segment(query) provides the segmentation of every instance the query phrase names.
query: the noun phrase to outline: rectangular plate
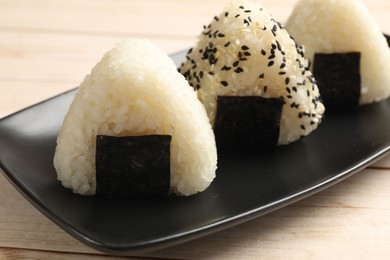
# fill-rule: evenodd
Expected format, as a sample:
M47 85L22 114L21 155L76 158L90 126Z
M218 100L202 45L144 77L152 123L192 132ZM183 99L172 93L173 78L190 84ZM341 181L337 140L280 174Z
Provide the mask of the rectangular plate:
M363 106L350 113L327 115L320 127L309 136L290 145L278 147L265 153L241 152L237 154L220 152L216 179L205 192L189 197L164 197L152 199L125 200L105 199L75 195L56 180L56 174L52 162L58 133L65 115L76 90L72 90L0 120L0 167L13 185L40 211L74 237L98 250L119 255L161 248L184 242L246 221L280 208L338 182L370 164L390 151L390 99L375 104ZM178 65L184 58L185 52L170 56Z

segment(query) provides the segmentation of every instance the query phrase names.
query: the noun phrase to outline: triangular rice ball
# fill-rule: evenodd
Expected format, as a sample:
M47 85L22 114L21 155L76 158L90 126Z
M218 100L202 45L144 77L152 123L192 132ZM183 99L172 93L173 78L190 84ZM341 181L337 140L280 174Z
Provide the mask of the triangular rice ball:
M236 1L227 5L222 13L214 18L210 25L205 26L195 47L188 52L186 61L182 64L180 71L198 92L198 96L206 108L209 118L214 127L217 111L217 101L219 96L254 96L284 100L280 122L280 132L277 140L277 144L286 144L307 135L317 127L321 120L324 110L314 78L308 68L308 63L304 56L303 50L290 36L283 26L278 22L258 3L247 1ZM269 111L263 111L266 115ZM241 128L247 128L243 124Z
M361 88L359 103L364 104L369 103L387 98L390 94L390 51L385 38L380 29L367 9L361 1L357 0L300 0L295 7L286 24L287 29L297 42L305 47L306 57L313 61L315 53L344 53L357 52L361 53L360 64Z
M170 58L158 48L148 41L135 39L123 42L104 55L103 59L94 67L90 75L85 78L69 109L58 137L54 163L59 179L65 187L71 188L76 194L93 195L96 191L95 157L96 137L100 135L118 137L160 135L169 135L172 139L170 145L170 186L172 191L181 195L188 195L196 193L207 188L215 176L217 158L214 135L204 108L197 98L196 93L178 72L176 66ZM102 140L102 146L106 146L106 141ZM136 160L133 164L143 164Z

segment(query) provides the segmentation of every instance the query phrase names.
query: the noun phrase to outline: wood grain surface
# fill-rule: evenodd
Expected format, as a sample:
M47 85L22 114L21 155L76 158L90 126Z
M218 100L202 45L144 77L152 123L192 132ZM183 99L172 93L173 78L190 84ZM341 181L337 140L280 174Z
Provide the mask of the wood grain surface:
M214 16L220 12L226 1L220 0L143 0L95 0L12 0L0 0L0 118L69 89L76 87L99 59L118 41L133 37L150 39L168 53L180 51L193 45L204 24L208 24ZM301 201L267 215L234 227L181 245L129 257L133 259L390 259L390 157L388 156L373 165L338 184ZM49 220L37 210L0 174L0 259L122 259L98 252L79 242ZM390 33L390 0L362 0L384 32ZM296 1L282 0L262 0L263 5L282 23L286 20Z

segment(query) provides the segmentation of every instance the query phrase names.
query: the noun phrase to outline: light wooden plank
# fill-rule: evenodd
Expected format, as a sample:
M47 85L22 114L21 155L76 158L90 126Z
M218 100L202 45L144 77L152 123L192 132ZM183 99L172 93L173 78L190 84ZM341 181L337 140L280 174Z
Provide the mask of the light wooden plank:
M0 19L0 29L37 29L50 31L70 33L97 33L107 35L117 34L126 35L134 33L146 36L164 35L168 37L194 37L194 32L198 33L202 25L209 23L214 15L219 14L226 1L222 0L215 0L211 1L201 0L195 2L189 1L172 0L168 1L160 0L139 1L135 0L120 0L116 1L102 0L92 2L87 0L79 1L75 0L67 1L55 0L51 1L39 0L32 2L28 0L16 0L12 1L2 0L0 4L2 8ZM285 22L297 0L262 0L263 5L280 21ZM377 0L363 0L370 12L375 13L375 18L385 31L390 32L390 26L387 21L387 12L390 8L389 2Z
M0 32L0 73L0 85L4 85L3 81L34 81L73 82L80 82L90 71L95 64L100 60L104 53L111 49L116 43L127 39L127 37L110 37L56 34L32 33ZM192 41L160 38L150 39L168 54L173 53L179 50L188 49L191 45Z
M214 16L222 12L222 8L227 2L223 0L215 0L211 1L201 0L196 2L175 0L167 1L162 0L134 1L121 0L115 1L106 0L92 1L46 1L38 0L33 3L27 0L18 0L11 2L4 0L1 2L2 12L0 19L0 28L8 29L23 28L41 29L51 31L61 31L69 33L98 33L107 35L118 34L123 35L135 33L146 36L165 35L169 37L192 37L199 32L204 24L208 24ZM263 1L275 16L285 19L291 11L291 6L295 1L280 0L272 1Z
M3 248L0 252L0 259L28 259L51 260L67 260L71 259L82 260L88 260L92 259L97 260L112 260L119 259L117 260L124 259L132 260L141 259L146 260L151 258L141 257L143 258L137 257L116 257L104 255L88 254L79 254L63 252L55 252L35 250L30 250L10 248Z

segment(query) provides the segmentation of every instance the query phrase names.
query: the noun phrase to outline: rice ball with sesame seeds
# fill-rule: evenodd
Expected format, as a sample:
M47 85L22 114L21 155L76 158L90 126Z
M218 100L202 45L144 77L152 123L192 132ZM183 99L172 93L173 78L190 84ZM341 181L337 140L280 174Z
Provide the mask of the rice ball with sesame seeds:
M359 96L357 98L356 105L361 104L366 104L388 98L390 95L390 52L387 42L380 29L364 4L358 0L299 0L286 24L286 28L297 41L305 46L307 57L313 63L317 63L315 56L319 54L346 53L355 52L360 54L360 71L361 82L358 87ZM322 87L320 83L320 79L318 76L318 85L322 92Z
M137 192L137 196L150 189L150 182L161 184L155 181L163 172L153 170L160 167L160 161L166 157L164 171L167 170L167 193L173 192L179 195L191 195L205 190L214 179L217 166L217 156L214 135L205 110L197 98L196 93L188 84L171 59L161 50L149 41L141 39L131 39L118 44L113 49L106 53L100 62L95 65L90 75L86 76L79 88L65 118L58 137L54 158L54 164L58 178L65 187L72 189L74 193L85 195L97 195L99 187L107 187L106 183L114 183L113 190L109 190L111 196L115 189L123 188L119 196L130 195L130 188ZM101 163L98 158L111 163L103 173L100 183L98 177L98 167ZM160 143L159 137L165 137L163 153L158 152L153 144ZM101 151L97 150L99 142L108 149ZM151 181L145 180L145 172L151 175ZM114 180L115 176L122 176L126 174L123 178ZM126 154L116 148L124 148ZM116 146L107 145L108 141ZM98 157L98 152L103 155ZM137 180L142 180L142 184Z
M321 121L325 109L322 103L315 80L309 69L309 63L304 57L304 49L295 42L282 25L278 22L258 3L247 1L237 1L228 4L219 16L215 16L212 22L204 28L195 47L189 50L186 57L179 70L198 93L198 97L205 107L211 123L215 130L219 112L222 111L219 100L223 100L227 97L256 97L247 99L254 103L250 107L257 106L259 101L269 99L282 100L280 115L276 122L278 126L275 144L287 144L297 140L315 130ZM250 108L236 117L240 119L244 117L249 113L256 117L259 113ZM234 108L233 113L245 106L246 101L228 101L226 107L231 107L233 103L241 103L245 105ZM252 119L238 123L242 129L248 127L243 122L250 122ZM269 114L270 110L265 106L261 106L264 110L261 114ZM260 131L263 124L260 119L258 126ZM245 132L242 136L249 134Z

